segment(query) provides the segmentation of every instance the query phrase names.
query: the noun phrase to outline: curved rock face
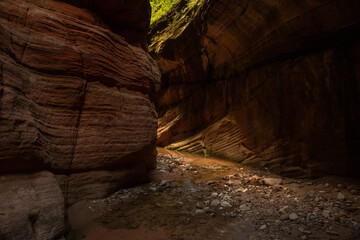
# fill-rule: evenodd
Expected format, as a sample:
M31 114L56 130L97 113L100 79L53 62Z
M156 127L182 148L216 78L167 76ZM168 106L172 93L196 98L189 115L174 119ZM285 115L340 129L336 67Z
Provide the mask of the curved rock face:
M223 156L246 163L268 167L275 171L294 176L312 176L320 171L338 174L356 174L359 170L360 111L359 106L359 42L360 16L357 11L360 7L359 1L322 0L318 1L257 1L205 0L194 17L184 17L164 31L161 19L152 34L151 52L156 59L163 74L161 95L158 100L159 119L158 140L159 145L179 150ZM173 34L165 33L170 29Z
M93 13L64 3L52 1L33 1L3 0L0 4L0 164L0 174L16 173L26 171L48 170L56 174L68 204L84 198L100 198L122 186L144 181L147 171L155 167L156 155L155 143L156 139L157 115L151 99L160 78L159 70L147 52L126 42L124 38L111 32Z

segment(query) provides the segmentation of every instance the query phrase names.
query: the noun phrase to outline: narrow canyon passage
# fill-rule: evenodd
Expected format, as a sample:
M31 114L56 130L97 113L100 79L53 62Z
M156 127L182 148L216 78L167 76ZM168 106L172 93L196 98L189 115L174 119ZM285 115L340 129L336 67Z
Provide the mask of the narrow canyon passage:
M280 177L265 170L257 170L236 163L214 158L209 158L162 149L158 149L158 168L151 172L151 183L131 188L121 190L104 199L79 202L69 208L69 221L73 228L71 238L88 240L105 239L157 239L265 239L360 239L360 192L358 180L335 177L325 177L317 179L297 179Z
M161 240L218 240L309 239L360 240L360 0L48 0L0 0L0 240L134 240L138 239Z

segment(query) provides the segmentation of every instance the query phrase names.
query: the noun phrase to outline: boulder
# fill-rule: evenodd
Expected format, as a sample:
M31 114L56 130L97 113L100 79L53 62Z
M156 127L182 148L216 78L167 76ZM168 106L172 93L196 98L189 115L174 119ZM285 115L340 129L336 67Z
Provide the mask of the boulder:
M153 102L160 75L157 65L146 51L141 48L131 45L121 36L112 32L97 14L86 9L82 9L57 1L35 1L5 0L0 2L0 174L46 170L57 174L67 199L81 199L104 196L122 186L144 182L148 171L156 166L156 141L157 115ZM75 185L84 189L78 192ZM96 183L97 187L91 190L91 186Z
M0 177L0 235L0 239L26 239L30 240L45 239L58 239L65 234L65 207L63 194L56 179L52 173L45 171L31 174L4 175Z

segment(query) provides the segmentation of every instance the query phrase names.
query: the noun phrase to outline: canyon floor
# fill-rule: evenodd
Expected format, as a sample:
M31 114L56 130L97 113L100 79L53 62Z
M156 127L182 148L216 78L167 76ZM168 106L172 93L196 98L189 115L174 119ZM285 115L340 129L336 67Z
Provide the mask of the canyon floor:
M69 221L72 226L70 239L102 240L129 239L134 240L141 239L241 239L360 239L360 184L359 180L328 176L317 179L296 179L280 177L266 170L255 169L231 162L214 158L208 158L170 151L159 148L158 167L151 174L151 182L140 186L121 190L104 199L78 202L69 208Z

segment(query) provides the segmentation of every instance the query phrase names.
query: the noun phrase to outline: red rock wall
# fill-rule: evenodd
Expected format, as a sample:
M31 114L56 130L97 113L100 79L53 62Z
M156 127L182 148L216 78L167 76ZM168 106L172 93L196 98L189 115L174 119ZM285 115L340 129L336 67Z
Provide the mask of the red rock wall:
M313 176L320 172L340 174L356 174L359 168L359 143L360 135L359 88L358 57L360 18L358 11L360 5L358 1L321 0L317 1L254 1L206 0L191 22L178 25L187 27L179 29L173 36L155 34L152 39L151 52L158 62L163 75L161 93L158 100L159 119L158 140L159 145L179 150L223 156L250 164L266 166L277 172L285 174L301 176Z
M128 184L145 181L147 170L154 168L156 161L156 139L157 115L152 100L160 75L156 64L145 50L129 44L123 37L112 32L95 13L60 2L50 1L36 1L2 0L0 6L0 174L47 170L56 174L64 192L68 204L84 198L99 198Z

